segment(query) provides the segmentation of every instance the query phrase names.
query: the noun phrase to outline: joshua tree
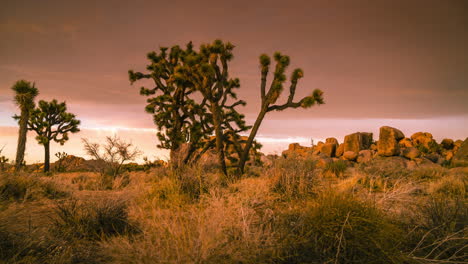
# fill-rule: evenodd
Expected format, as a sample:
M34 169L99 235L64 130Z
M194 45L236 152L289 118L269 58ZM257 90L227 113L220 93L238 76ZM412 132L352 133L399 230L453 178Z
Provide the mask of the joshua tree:
M137 81L143 79L151 79L154 83L154 87L150 88L140 87L140 94L149 97L147 100L146 112L152 114L154 122L159 130L157 134L160 142L159 147L171 150L171 161L179 160L180 149L183 143L189 143L189 148L182 159L185 164L190 160L194 151L198 149L211 133L213 128L210 125L209 116L205 114L206 99L199 103L189 96L194 92L193 85L182 78L176 78L177 69L190 62L196 55L191 42L187 44L186 49L182 49L178 46L174 46L168 50L166 47L160 48L160 52L150 52L147 56L150 62L147 67L148 73L129 71L129 79L132 84Z
M34 130L37 134L36 139L38 143L44 146L45 151L44 172L48 172L50 167L50 142L53 141L60 143L62 146L68 139L68 133L76 133L80 131L78 127L80 121L76 119L74 114L67 112L67 107L65 102L59 103L55 99L50 102L47 102L42 100L39 102L39 106L32 111L28 123L28 130Z
M270 88L266 91L267 76L269 71L271 60L269 56L265 54L260 55L261 77L260 91L261 99L261 108L242 153L239 164L239 168L243 173L245 164L249 157L249 152L253 144L254 139L263 120L266 114L271 111L282 111L288 108L308 108L314 105L319 105L324 103L323 96L322 98L323 92L321 90L315 89L310 96L307 96L298 101L294 102L294 98L298 81L304 75L302 70L300 68L293 70L291 77L291 83L289 89L289 95L287 101L283 104L279 105L275 104L277 100L280 96L284 89L284 84L286 80L285 71L290 62L289 57L277 52L274 55L274 59L276 64Z
M56 164L57 165L56 168L57 171L61 172L65 171L65 167L64 162L68 156L69 155L65 152L58 152L54 155L58 158L58 160Z
M29 118L30 112L35 106L34 101L39 92L34 83L32 85L30 82L23 80L19 80L13 85L11 89L15 92L14 103L19 107L21 112L19 117L15 116L16 119L18 119L19 127L18 143L15 164L15 169L18 171L23 163L26 145L27 135L27 123Z
M225 150L232 144L240 157L240 138L239 133L250 129L245 125L244 116L236 111L235 107L239 105L245 105L245 101L237 100L235 90L241 86L238 78L233 79L228 76L228 63L233 57L232 51L235 46L230 43L225 43L220 40L216 40L211 44L207 44L201 45L199 53L193 53L187 63L177 69L176 80L185 83L187 82L203 95L203 102L207 102L207 107L210 114L215 134L215 142L218 159L222 171L226 176L227 172L225 160L226 157Z
M0 171L4 171L5 169L5 164L10 160L4 156L1 155L2 152L5 146L3 146L0 150Z

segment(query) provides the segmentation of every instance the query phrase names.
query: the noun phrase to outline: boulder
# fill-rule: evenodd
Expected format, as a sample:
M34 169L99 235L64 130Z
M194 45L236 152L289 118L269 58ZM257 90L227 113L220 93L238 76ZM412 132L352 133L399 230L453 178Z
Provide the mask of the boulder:
M413 143L412 143L411 139L407 138L404 138L399 141L399 146L402 148L408 148L413 147Z
M423 151L426 152L431 153L436 151L438 147L438 146L434 139L433 138L432 134L431 134L427 132L417 132L411 136L411 138L415 147L420 146L424 147L427 151Z
M466 138L461 145L455 154L452 161L454 165L468 165L468 138Z
M337 144L331 143L326 143L321 146L320 153L325 155L329 157L335 157L336 150Z
M454 147L454 141L452 139L448 139L446 138L441 141L441 145L444 149L449 150L453 149Z
M409 147L402 150L402 156L403 156L411 160L415 160L415 159L420 157L421 155L421 153L417 148L413 147Z
M327 138L325 143L329 143L339 145L338 140L335 138Z
M288 150L283 151L282 154L285 158L286 157L294 155L301 157L305 157L310 153L312 148L308 147L301 146L299 143L291 143L288 148Z
M336 157L341 157L343 155L344 151L344 144L342 144L344 143L340 144L336 150L336 154L335 152Z
M399 130L398 129L386 126L384 126L380 128L379 140L377 146L378 150L378 154L381 156L396 156L400 154L400 150L398 142L402 139L404 138L404 134Z
M344 137L344 152L351 151L358 153L360 150L369 149L370 145L372 144L373 138L373 134L371 133L359 132L348 135Z
M371 144L370 149L370 150L377 151L377 144Z
M450 161L453 159L454 155L455 155L453 151L447 151L446 153L445 151L444 157L445 155L445 160Z
M369 150L362 150L358 153L357 162L360 163L366 163L372 160L373 156L373 151Z
M345 160L354 161L357 159L358 155L359 154L353 151L346 151L343 153L343 157Z
M432 153L424 155L424 159L425 158L429 160L434 163L440 163L440 159L443 158L438 154L435 153Z

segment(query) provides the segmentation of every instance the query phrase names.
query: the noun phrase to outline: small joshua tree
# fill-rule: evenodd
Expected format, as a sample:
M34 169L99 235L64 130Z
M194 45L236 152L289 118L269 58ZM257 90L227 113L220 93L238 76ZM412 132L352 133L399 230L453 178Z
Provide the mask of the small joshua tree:
M74 114L67 112L66 102L58 103L55 99L50 102L47 102L42 100L39 102L39 106L32 111L28 123L28 130L34 130L37 134L36 139L38 143L44 146L45 151L44 168L44 172L48 172L50 168L50 142L53 141L57 142L62 145L69 140L68 133L76 133L80 131L78 127L80 121L76 119Z
M27 125L29 117L31 110L35 107L34 100L39 93L35 85L27 81L23 80L20 80L15 83L11 89L15 92L14 102L21 109L21 114L18 116L15 115L14 118L18 120L19 126L18 144L15 163L15 169L18 171L21 167L23 163L26 145L27 133L28 129Z
M0 150L0 171L4 171L5 169L5 165L9 160L9 159L2 155L1 154L4 148L4 145Z
M56 169L58 172L62 172L65 171L65 166L64 162L68 155L66 152L58 152L54 155L58 158L57 163Z
M288 108L308 108L314 105L319 105L324 103L323 96L322 98L323 92L321 90L315 89L310 96L307 96L298 101L294 101L298 80L304 76L303 72L300 68L293 70L291 77L291 83L289 87L289 95L286 102L278 105L276 102L280 96L284 89L284 84L286 81L285 71L290 62L289 57L277 52L274 55L274 59L276 64L271 85L267 92L266 88L267 78L270 66L271 60L269 56L265 54L260 55L261 77L260 91L261 99L261 108L242 153L239 164L239 168L243 173L245 164L249 157L249 152L253 144L254 139L263 120L266 114L271 111L282 111Z

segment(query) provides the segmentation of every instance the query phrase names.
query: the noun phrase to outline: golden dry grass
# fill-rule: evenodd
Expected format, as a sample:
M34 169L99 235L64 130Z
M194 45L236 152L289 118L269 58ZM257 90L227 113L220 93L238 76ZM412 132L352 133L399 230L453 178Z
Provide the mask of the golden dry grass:
M46 176L40 174L28 175L3 175L0 179L0 242L0 263L464 263L467 257L465 249L467 241L467 188L468 170L464 168L415 169L411 170L379 161L366 167L332 168L318 169L313 162L299 159L279 159L271 167L252 169L261 173L227 183L213 171L205 171L202 167L181 168L176 171L166 168L156 168L148 172L125 173L112 182L112 189L103 188L99 174L83 172L62 173Z

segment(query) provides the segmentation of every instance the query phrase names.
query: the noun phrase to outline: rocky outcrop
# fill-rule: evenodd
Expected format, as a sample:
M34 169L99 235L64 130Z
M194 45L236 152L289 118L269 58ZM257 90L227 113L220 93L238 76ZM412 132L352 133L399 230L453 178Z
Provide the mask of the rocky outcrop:
M291 143L288 148L288 150L283 151L282 154L284 157L293 156L305 157L311 154L313 148L302 146L298 143Z
M343 155L344 151L344 144L342 144L344 143L340 144L336 150L336 157L341 157Z
M335 157L336 152L337 144L331 143L326 143L321 146L320 153L326 155L328 157Z
M371 133L362 132L358 132L345 136L344 141L344 147L343 151L345 152L352 151L356 153L356 156L358 152L362 150L369 149L372 143L373 139L373 134Z
M378 150L378 154L381 156L396 156L400 154L400 152L399 141L405 137L403 133L399 130L395 128L386 126L384 126L380 128L379 140L377 146Z
M413 147L413 143L412 143L411 139L408 138L404 138L400 140L399 143L400 148L408 148Z

